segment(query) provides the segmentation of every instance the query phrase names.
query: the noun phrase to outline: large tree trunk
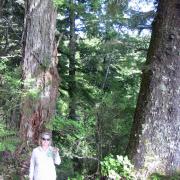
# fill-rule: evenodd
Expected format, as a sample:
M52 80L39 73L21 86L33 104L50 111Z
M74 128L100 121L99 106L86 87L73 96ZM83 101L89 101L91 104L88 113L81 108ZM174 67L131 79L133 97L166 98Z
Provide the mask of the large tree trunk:
M26 0L26 15L25 19L24 42L23 69L24 91L24 95L22 99L21 113L20 134L23 141L30 141L37 142L38 136L41 131L44 127L44 124L51 119L55 112L55 106L57 95L59 82L59 78L58 73L56 68L57 62L57 50L55 40L56 16L56 11L53 5L52 0Z
M180 171L180 93L180 4L179 0L159 0L159 4L156 17L154 21L151 41L147 59L147 62L143 72L142 82L135 115L132 131L128 148L129 157L133 160L136 169L140 171L139 175L140 179L147 179L148 175L155 172L162 173L166 175L170 175Z
M69 106L69 118L74 119L76 119L77 118L76 113L76 93L75 95L76 90L76 86L75 75L76 71L75 67L76 63L75 54L76 53L75 44L75 11L74 7L75 8L74 0L70 0L69 16L70 24L70 38L69 49L70 53L69 60L69 74L68 89L69 99L70 97Z

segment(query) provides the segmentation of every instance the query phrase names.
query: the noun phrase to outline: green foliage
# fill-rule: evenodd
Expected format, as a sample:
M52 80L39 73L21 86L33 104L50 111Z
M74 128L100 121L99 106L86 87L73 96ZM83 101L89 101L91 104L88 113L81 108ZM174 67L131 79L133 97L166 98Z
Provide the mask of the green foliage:
M0 80L1 78L0 85L0 103L1 119L5 121L10 125L12 125L16 126L16 119L18 119L19 113L18 115L19 104L20 106L21 87L21 81L20 76L21 78L19 67L14 67L13 72L12 70L10 66L9 67L10 60L6 58L2 58L0 62L0 73L1 71Z
M76 175L76 177L68 178L68 180L84 180L85 177L82 175L78 175L80 174Z
M0 122L0 151L14 151L16 148L18 141L17 136L15 131L7 128L4 123Z
M74 158L72 157L77 156L88 157L94 155L94 150L91 146L95 143L91 140L89 141L90 138L93 137L94 132L92 128L92 122L87 123L89 124L84 125L83 122L79 121L70 120L60 116L56 116L52 121L52 123L48 124L47 127L48 127L54 131L54 141L57 146L62 150L63 156L65 156L69 158Z
M70 178L69 176L67 180L78 180L76 179L80 180L84 180L84 176L83 175L77 174L76 177L75 177Z
M65 2L65 0L53 0L54 5L57 7L58 6L62 6Z
M113 94L106 93L103 97L101 102L96 109L96 113L99 129L101 135L101 139L100 141L102 144L102 155L105 156L109 154L110 153L115 154L120 153L124 154L127 145L132 121L133 117L134 107L131 100L127 101L127 98L122 96L120 92L114 92Z
M150 180L179 180L180 179L180 175L178 174L176 174L172 176L166 176L156 173L155 173L150 176Z
M103 161L101 163L101 169L102 175L103 175L111 179L118 180L122 178L125 178L127 180L135 180L134 169L133 165L131 163L125 155L125 157L117 155L117 158L115 158L111 155L105 157Z
M73 165L73 161L70 159L66 157L63 157L62 161L62 165L61 163L60 167L57 167L57 175L59 179L67 179L69 177L73 177L75 173L74 170ZM60 154L62 158L61 151L60 153Z

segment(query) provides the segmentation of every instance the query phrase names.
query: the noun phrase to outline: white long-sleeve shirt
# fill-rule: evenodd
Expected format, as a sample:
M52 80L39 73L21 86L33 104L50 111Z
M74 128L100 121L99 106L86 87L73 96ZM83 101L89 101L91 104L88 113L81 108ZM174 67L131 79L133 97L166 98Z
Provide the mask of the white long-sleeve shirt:
M41 146L35 148L32 153L31 157L29 173L29 179L32 180L56 180L56 175L55 164L59 165L61 162L61 160L58 152L55 154L54 155L53 149L54 148L50 146L47 150L43 150Z

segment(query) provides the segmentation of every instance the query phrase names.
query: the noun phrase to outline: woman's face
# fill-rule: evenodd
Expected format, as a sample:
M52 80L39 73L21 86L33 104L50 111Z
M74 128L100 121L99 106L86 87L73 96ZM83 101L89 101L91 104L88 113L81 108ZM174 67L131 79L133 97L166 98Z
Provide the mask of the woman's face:
M48 147L50 144L50 140L51 142L50 136L46 135L44 135L41 139L41 143L42 147Z

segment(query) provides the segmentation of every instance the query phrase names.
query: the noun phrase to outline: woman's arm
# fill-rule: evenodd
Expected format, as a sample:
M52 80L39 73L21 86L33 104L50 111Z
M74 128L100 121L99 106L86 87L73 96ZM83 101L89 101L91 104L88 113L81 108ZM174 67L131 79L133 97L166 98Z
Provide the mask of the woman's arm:
M35 154L34 149L31 156L30 164L29 173L29 180L33 180L34 173L35 163Z
M54 163L58 165L60 165L61 161L61 159L59 153L59 149L58 148L54 148Z

